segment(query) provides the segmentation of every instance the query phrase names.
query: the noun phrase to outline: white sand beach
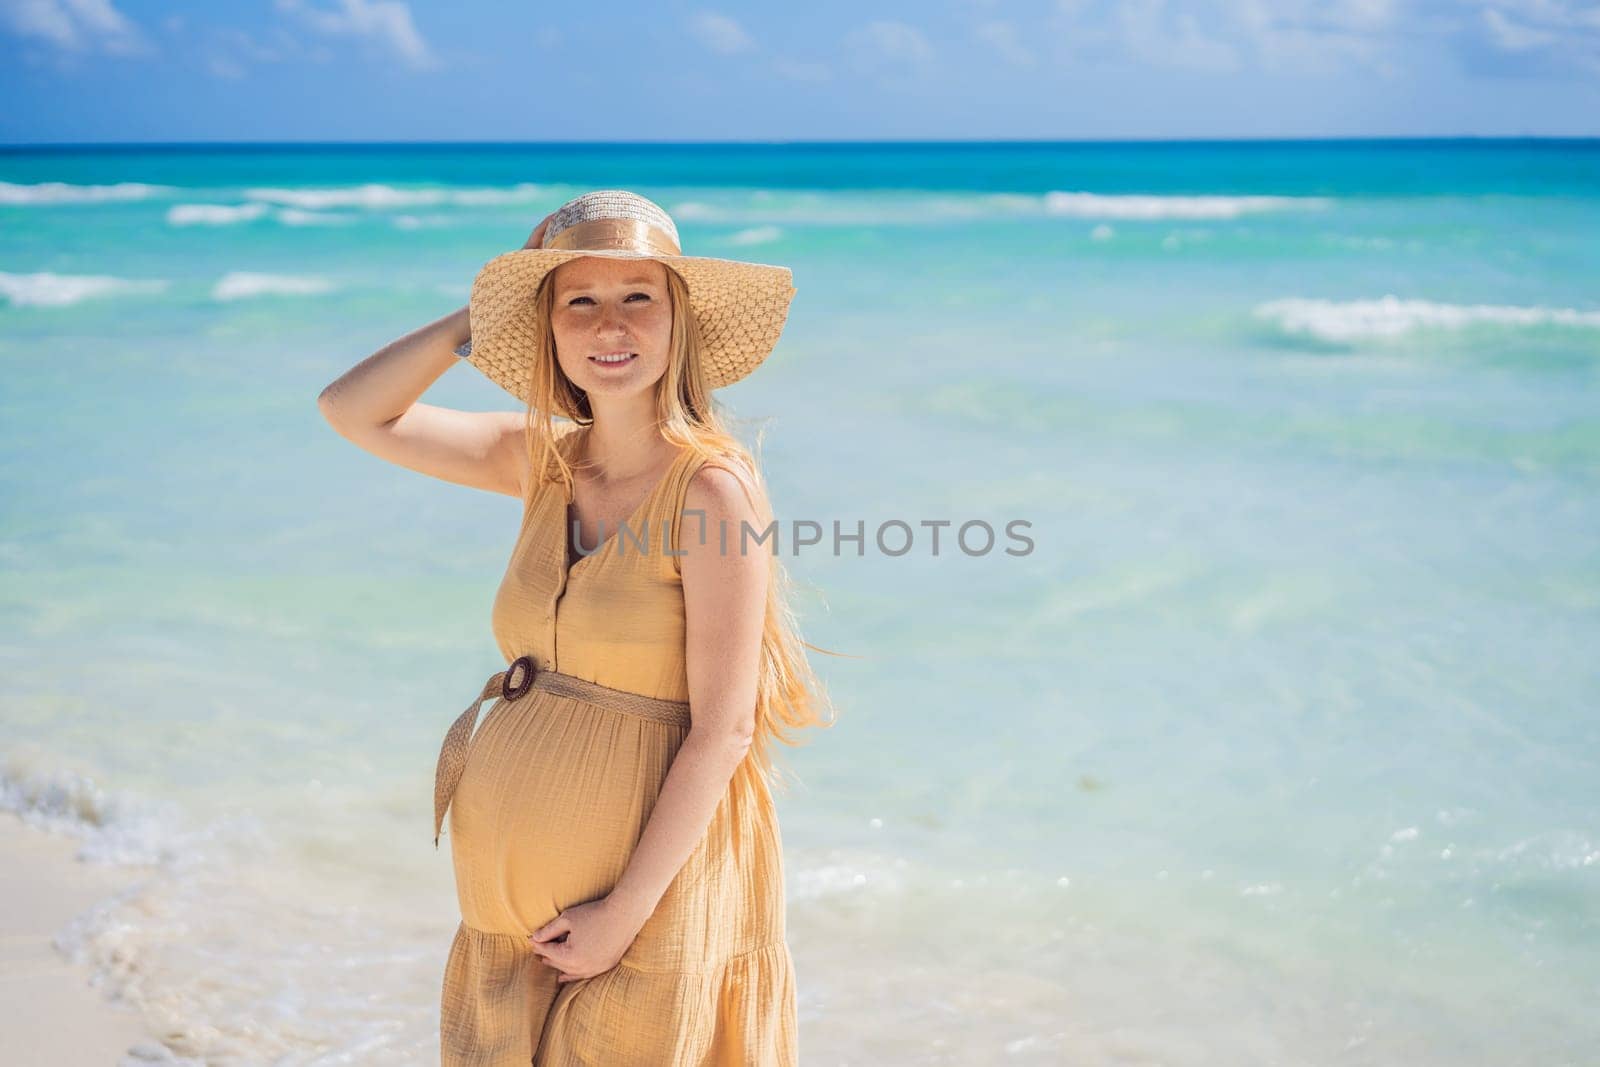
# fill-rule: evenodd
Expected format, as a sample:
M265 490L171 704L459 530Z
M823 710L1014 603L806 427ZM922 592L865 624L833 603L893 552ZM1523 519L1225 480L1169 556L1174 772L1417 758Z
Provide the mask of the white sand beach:
M82 863L75 858L79 843L73 838L51 834L30 826L12 813L0 813L0 1000L0 1063L60 1067L113 1067L140 1044L153 1045L138 1014L127 1005L106 998L91 982L89 967L72 963L52 942L56 933L98 901L115 892L130 876L128 871Z

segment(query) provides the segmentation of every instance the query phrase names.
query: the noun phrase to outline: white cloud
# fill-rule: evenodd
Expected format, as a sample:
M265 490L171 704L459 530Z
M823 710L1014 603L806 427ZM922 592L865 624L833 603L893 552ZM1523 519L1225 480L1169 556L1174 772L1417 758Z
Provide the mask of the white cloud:
M690 19L690 29L704 47L719 54L734 54L752 49L753 43L750 37L736 21L718 13L707 11L699 11Z
M114 7L110 0L6 0L0 7L0 15L13 33L19 36L39 38L64 52L81 54L95 52L115 55L138 56L152 54L154 50L136 25Z
M331 57L326 49L320 46L308 49L296 38L281 27L276 27L263 39L235 27L211 29L201 50L206 71L217 78L237 80L247 76L250 65L302 61L325 62Z
M858 70L865 73L889 76L920 73L931 66L934 54L932 46L918 29L905 23L889 20L878 20L852 30L846 35L844 43Z
M1046 39L1054 41L1065 63L1134 61L1142 65L1220 73L1236 73L1248 65L1305 73L1330 73L1354 66L1389 76L1398 72L1395 49L1407 39L1398 24L1410 8L1401 6L1401 0L1209 0L1199 3L1151 0L1056 0L1054 24Z
M1397 40L1395 25L1397 11L1391 0L1230 0L1229 12L1243 39L1249 44L1264 68L1312 73L1332 72L1351 64L1375 69L1390 75L1396 71L1390 54Z
M1192 12L1182 10L1169 18L1165 0L1120 0L1115 10L1117 23L1122 33L1124 43L1133 54L1151 64L1213 72L1233 72L1239 65L1236 50L1225 41L1213 36L1202 28Z
M1484 50L1475 55L1468 48L1464 54L1471 67L1497 74L1548 76L1564 69L1578 69L1591 76L1600 72L1600 6L1586 0L1496 0L1480 5L1476 30Z
M1388 29L1394 21L1397 13L1395 0L1325 0L1315 5L1300 4L1301 17L1314 24L1320 23L1329 27L1350 31L1378 32Z
M1533 28L1511 20L1496 8L1488 8L1481 13L1491 41L1499 48L1509 51L1523 51L1541 47L1554 43L1558 36L1550 31Z
M277 9L298 18L313 31L329 36L348 36L367 41L391 53L413 69L433 69L439 65L431 50L414 25L409 5L401 0L337 0L336 8L329 10L309 6L302 0L276 0Z
M979 25L975 31L975 36L992 49L1006 62L1023 67L1032 67L1035 63L1035 56L1021 41L1014 25L1004 21L990 21Z

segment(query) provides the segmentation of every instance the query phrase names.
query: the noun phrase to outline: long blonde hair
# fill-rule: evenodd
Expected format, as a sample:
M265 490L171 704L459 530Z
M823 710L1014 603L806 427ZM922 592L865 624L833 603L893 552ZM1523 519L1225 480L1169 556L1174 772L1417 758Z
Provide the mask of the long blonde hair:
M802 640L792 602L792 580L774 550L763 629L755 711L755 729L750 748L735 775L735 782L753 775L779 786L786 784L776 775L770 742L773 737L791 746L801 743L790 731L833 725L837 717L824 687L812 670L804 649L842 656ZM725 426L720 403L714 400L703 368L701 339L684 280L663 263L672 311L668 366L657 387L657 418L662 438L729 469L741 481L761 523L772 522L766 486L755 457ZM560 481L571 494L574 474L557 446L556 414L583 426L593 424L593 414L586 393L572 383L559 366L551 320L555 270L547 273L533 299L537 322L536 349L527 390L526 440L532 480Z

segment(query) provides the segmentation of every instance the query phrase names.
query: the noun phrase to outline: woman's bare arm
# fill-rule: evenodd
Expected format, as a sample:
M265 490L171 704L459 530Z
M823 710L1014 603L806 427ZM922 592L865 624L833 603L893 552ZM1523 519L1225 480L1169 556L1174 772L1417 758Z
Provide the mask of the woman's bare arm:
M463 307L389 343L329 384L318 397L319 410L338 433L363 449L396 464L449 482L521 497L526 461L524 442L526 413L517 411L471 412L420 403L418 399L441 375L461 360L453 351L469 339L468 308Z
M469 307L462 307L391 342L326 386L317 399L320 411L338 433L367 451L409 469L458 484L522 498L528 471L525 411L467 412L418 402L429 386L460 360L454 351L470 339ZM523 247L539 248L551 216L544 217Z
M674 757L650 817L625 870L609 895L638 930L645 922L704 835L732 777L752 744L768 583L771 579L769 556L759 547L745 549L741 535L742 523L759 532L772 517L764 499L755 507L740 480L728 470L708 465L693 475L685 496L684 513L699 515L680 544L686 623L686 655L692 719L690 729ZM723 552L718 531L726 529L729 549ZM701 523L709 534L706 545L699 544Z

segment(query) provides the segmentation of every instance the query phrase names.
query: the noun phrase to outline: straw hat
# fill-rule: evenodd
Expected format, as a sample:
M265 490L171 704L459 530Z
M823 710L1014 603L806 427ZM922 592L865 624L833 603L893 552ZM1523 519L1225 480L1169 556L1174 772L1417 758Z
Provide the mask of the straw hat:
M535 293L545 276L562 263L585 256L655 260L678 273L686 284L702 341L702 361L712 389L746 378L770 354L781 334L795 289L789 267L681 254L677 228L667 212L647 198L616 189L585 193L558 208L551 218L540 247L504 253L490 260L476 276L470 296L470 342L457 352L519 400L525 402L539 326L535 312Z

